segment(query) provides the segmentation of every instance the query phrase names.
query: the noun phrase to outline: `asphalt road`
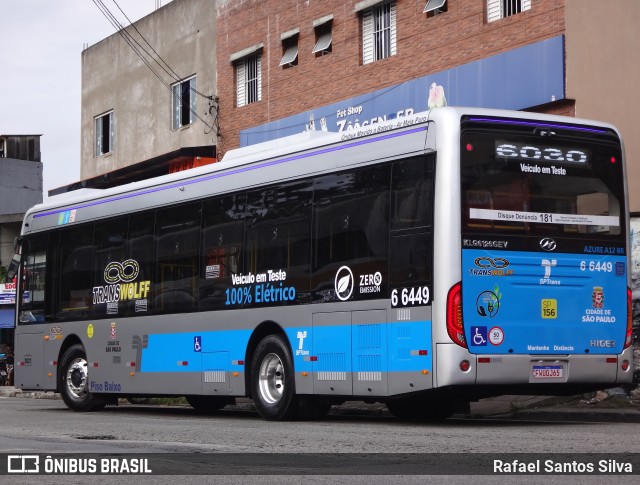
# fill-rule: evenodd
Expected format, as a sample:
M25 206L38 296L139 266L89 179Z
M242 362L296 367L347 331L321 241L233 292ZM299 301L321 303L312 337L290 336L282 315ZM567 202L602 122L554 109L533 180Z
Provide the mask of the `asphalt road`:
M157 485L164 483L367 483L476 483L539 483L541 477L525 476L452 476L456 468L446 470L449 476L414 476L393 477L383 474L397 466L396 460L424 453L443 453L474 458L472 454L492 454L497 458L508 457L513 453L523 453L522 457L552 457L559 453L593 453L604 458L613 453L622 461L627 453L637 453L640 449L640 423L560 423L482 420L448 420L437 424L405 423L386 416L331 416L322 421L278 423L264 421L251 411L227 411L215 416L203 416L186 407L159 407L124 405L93 413L75 413L66 409L60 400L0 398L0 453L90 453L99 456L127 453L141 454L184 453L185 459L172 460L171 465L187 476L193 471L191 458L204 453L238 453L240 474L252 469L254 475L176 477L172 476L137 477L14 477L0 476L0 483L146 483ZM381 453L373 462L370 457L360 462L363 472L346 466L345 471L356 475L317 475L325 466L329 467L335 458L344 465L344 453L358 454ZM547 483L602 483L603 476L551 475L544 478ZM279 476L293 461L300 464L300 475ZM634 476L616 476L617 483L637 483L639 469ZM382 476L373 478L364 474L381 469Z

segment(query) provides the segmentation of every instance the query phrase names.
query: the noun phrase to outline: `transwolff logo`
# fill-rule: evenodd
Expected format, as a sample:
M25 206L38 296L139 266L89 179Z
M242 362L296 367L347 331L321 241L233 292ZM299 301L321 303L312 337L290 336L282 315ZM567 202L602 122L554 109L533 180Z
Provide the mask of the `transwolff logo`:
M554 251L557 246L556 241L550 238L544 238L540 240L539 244L541 248L545 251Z

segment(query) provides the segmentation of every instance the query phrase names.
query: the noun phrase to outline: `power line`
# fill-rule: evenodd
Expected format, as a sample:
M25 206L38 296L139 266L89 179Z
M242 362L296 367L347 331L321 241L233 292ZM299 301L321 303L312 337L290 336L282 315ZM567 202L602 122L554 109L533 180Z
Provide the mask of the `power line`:
M153 52L162 62L169 70L169 71L163 68L168 74L172 75L176 81L180 80L181 78L166 62L151 45L137 28L133 22L129 18L116 1L117 0L112 0L113 2L128 21L131 27L137 32L140 37L150 48ZM157 60L156 63L160 64Z
M127 32L127 33L138 46L143 49L146 54L154 60L163 70L177 81L179 81L184 78L177 74L175 70L170 66L152 46L129 18L119 5L116 0L112 0L113 2L127 20L132 28L133 28L144 42L146 44L162 63L162 64L157 60L145 49ZM206 99L210 99L211 97L199 92L197 89L190 87L190 90ZM121 24L118 25L122 28Z
M104 3L100 0L93 0L93 2L103 15L110 22L117 32L149 69L169 90L174 97L179 99L182 105L185 105L182 96L176 92L171 84L167 83L160 73L153 67L141 51L142 51L158 65L162 70L176 81L180 81L180 78L174 70L163 60L161 61L168 67L165 67L146 50L127 30L118 20ZM188 110L207 127L211 132L215 127L210 125L194 110L189 105ZM123 14L145 42L158 57L162 59L124 13L117 3L113 0ZM207 96L199 92L190 86L190 90L210 101L215 99L211 96Z

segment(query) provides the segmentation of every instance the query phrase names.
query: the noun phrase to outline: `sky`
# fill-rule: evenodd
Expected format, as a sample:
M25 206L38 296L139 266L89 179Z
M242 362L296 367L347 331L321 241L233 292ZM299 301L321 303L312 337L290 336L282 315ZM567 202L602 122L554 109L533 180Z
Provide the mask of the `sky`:
M153 12L157 7L167 5L172 0L94 0L9 0L0 0L0 53L0 135L41 135L41 160L43 164L43 193L45 200L49 190L80 180L81 53L83 49L115 33L115 29L95 4L101 2L125 27L129 23L117 7L133 22Z

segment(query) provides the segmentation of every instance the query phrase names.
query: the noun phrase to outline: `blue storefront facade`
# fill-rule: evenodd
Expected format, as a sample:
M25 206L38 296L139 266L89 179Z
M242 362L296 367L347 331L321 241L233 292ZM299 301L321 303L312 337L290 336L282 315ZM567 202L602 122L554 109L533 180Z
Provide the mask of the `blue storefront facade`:
M558 36L550 39L538 42L456 67L410 80L388 87L244 130L240 134L240 145L246 146L310 130L342 132L427 110L429 106L429 92L434 87L442 87L448 105L520 110L565 99L564 36Z

